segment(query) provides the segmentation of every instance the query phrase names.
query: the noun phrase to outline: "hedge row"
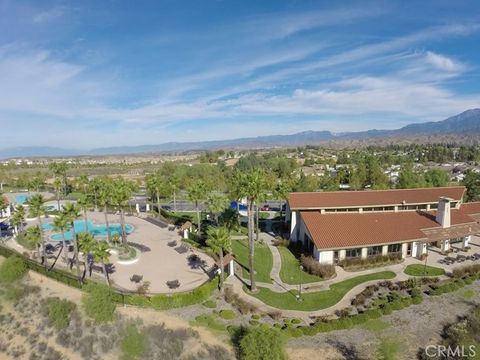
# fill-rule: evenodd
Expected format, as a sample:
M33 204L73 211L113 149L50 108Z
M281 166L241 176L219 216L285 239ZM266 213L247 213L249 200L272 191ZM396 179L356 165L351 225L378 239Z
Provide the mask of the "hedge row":
M428 291L428 295L435 296L455 291L463 287L472 283L476 280L480 280L480 273L474 273L476 274L471 274L461 279L450 280L440 285L435 285L437 284L430 285L430 290Z
M214 279L206 282L199 287L191 291L171 294L162 294L154 295L149 297L144 295L124 293L113 290L113 300L118 303L142 307L149 307L160 310L183 307L203 302L209 298L218 286L218 277ZM42 265L26 257L14 250L0 245L0 255L6 257L14 256L15 255L21 257L25 262L28 269L65 284L82 290L84 286L91 281L85 280L81 283L76 276L65 271L55 268L48 270Z

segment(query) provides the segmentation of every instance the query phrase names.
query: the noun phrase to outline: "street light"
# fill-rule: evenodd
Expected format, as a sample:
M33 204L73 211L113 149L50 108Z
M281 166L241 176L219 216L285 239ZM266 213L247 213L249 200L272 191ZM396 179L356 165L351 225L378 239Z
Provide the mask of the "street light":
M304 269L302 265L300 265L300 277L299 294L299 298L298 298L300 302L302 300L301 295L302 297L302 277L303 269Z

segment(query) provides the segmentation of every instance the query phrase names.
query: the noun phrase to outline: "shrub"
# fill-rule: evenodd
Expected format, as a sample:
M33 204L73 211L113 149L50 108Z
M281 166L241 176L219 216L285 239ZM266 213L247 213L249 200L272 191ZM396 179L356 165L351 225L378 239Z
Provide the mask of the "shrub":
M273 240L273 245L278 247L279 246L285 247L289 247L290 243L291 242L287 239L283 239L282 237L278 236Z
M246 335L240 340L240 347L242 359L247 360L267 359L278 360L288 359L287 358L284 348L285 338L277 329L266 326L256 326L249 329Z
M452 272L454 278L461 278L465 276L480 273L480 264L473 264L471 265L470 265L454 268Z
M315 275L325 279L331 278L336 275L335 268L333 265L323 264L320 263L311 256L306 256L302 254L300 259L302 265L307 272L313 275Z
M219 312L219 316L224 319L227 320L231 320L235 319L236 316L234 311L232 310L222 310Z
M381 265L385 265L390 264L401 262L402 260L401 254L390 254L384 256L380 255L376 256L372 256L367 258L359 258L345 259L340 261L339 264L341 266L345 269L356 270L373 267Z
M2 263L0 267L0 282L7 283L13 283L21 278L25 275L27 271L27 267L23 259L18 256L11 256Z
M125 330L125 332L121 341L122 358L126 360L130 360L141 359L145 351L145 343L144 336L142 335L134 324L128 324Z
M16 303L25 295L24 287L10 285L6 287L5 296L5 298L9 301Z
M204 302L203 305L204 306L208 308L216 308L216 304L215 302L211 300L208 300Z
M57 297L49 298L46 300L48 313L48 317L50 322L59 330L66 328L70 322L70 313L77 307L74 303L69 301L65 299L61 299Z
M113 292L108 286L100 284L94 283L90 283L85 286L86 292L83 297L83 303L86 314L98 322L107 322L113 320L116 306L113 297Z

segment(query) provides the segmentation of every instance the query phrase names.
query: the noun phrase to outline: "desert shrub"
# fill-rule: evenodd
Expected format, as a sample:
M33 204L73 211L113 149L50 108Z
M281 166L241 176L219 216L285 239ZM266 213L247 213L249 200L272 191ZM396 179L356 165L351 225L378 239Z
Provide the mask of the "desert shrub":
M284 349L285 339L281 332L274 328L271 328L267 326L256 326L249 329L244 337L240 341L241 358L245 360L256 360L260 359L269 360L280 360L287 359L287 357Z
M273 245L276 246L289 247L290 243L290 241L279 236L277 236L273 241Z
M255 313L258 310L256 306L246 301L241 298L235 293L233 291L231 288L226 288L224 293L224 297L226 301L236 308L241 314Z
M69 301L65 299L61 299L57 297L49 298L46 301L48 313L48 319L58 330L66 328L70 322L70 314L75 310L76 306L74 303Z
M304 267L305 271L313 275L315 275L325 279L331 278L336 275L335 268L333 265L326 264L322 264L310 256L305 256L303 253L300 258L302 266Z
M5 298L9 301L16 303L25 295L24 287L22 286L18 286L10 285L6 287L5 292Z
M227 320L231 320L235 319L235 312L232 310L222 310L219 312L219 316L224 319Z
M468 265L454 268L452 272L453 276L453 277L458 278L462 278L462 277L474 274L480 273L480 264L470 264L472 265Z
M90 283L85 286L86 292L83 297L83 303L86 314L98 322L106 322L114 320L114 314L116 306L113 297L113 292L108 286L100 284L94 283Z
M215 302L211 300L206 300L208 301L203 302L203 306L207 307L208 308L216 308L216 304Z
M18 280L24 276L27 271L27 267L23 259L18 256L11 256L4 261L0 266L0 282L7 283L12 283Z
M402 261L401 254L390 254L384 256L380 255L376 256L372 256L367 258L354 258L341 260L338 264L347 270L356 270L365 269L378 266L392 264L397 263Z
M126 328L120 343L122 354L122 359L129 360L141 359L145 351L145 341L144 337L135 324L127 324Z

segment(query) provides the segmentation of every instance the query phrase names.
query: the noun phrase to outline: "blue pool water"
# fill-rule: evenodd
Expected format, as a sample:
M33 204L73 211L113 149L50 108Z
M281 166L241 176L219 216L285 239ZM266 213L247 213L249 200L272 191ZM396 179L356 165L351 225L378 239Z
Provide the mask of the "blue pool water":
M89 220L88 223L88 230L92 235L97 236L108 236L107 226L104 224L95 224ZM81 232L85 232L85 220L76 220L74 224L75 231L77 234ZM109 226L111 235L116 234L121 235L121 225L117 223L109 224ZM62 233L57 233L52 235L51 239L55 241L63 241ZM133 232L134 228L132 225L126 223L125 228L126 233L129 234ZM49 231L53 230L53 224L43 224L43 229ZM65 240L72 240L72 231L65 232Z
M30 196L28 195L16 195L15 198L15 202L18 204L23 204L27 202L29 200Z

